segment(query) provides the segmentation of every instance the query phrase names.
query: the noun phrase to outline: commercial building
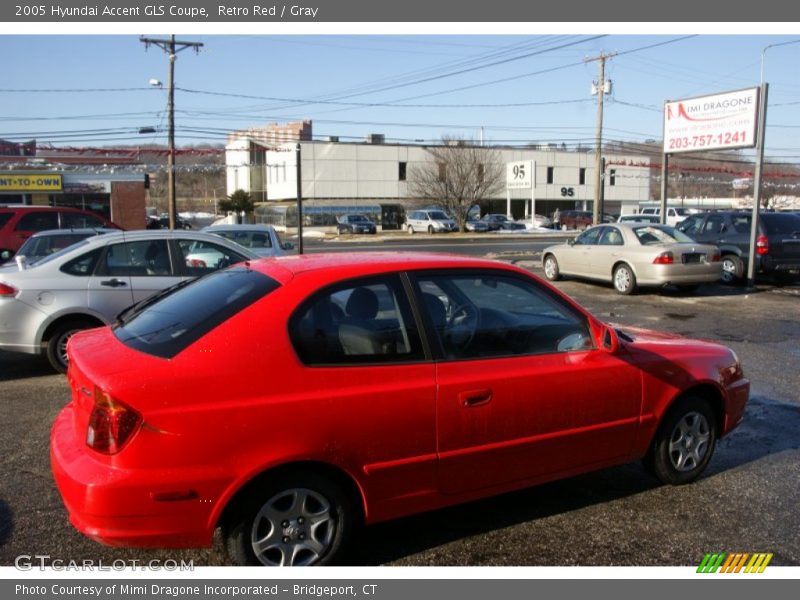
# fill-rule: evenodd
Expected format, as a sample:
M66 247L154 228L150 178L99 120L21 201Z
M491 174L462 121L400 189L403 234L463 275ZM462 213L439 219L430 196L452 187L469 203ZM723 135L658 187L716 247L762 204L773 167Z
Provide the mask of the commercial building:
M37 147L34 141L24 144L0 141L0 204L19 204L65 206L88 210L102 215L126 229L141 229L145 227L145 205L147 178L141 170L142 166L129 153L96 151L84 149L63 150Z
M226 146L227 190L229 194L238 189L248 191L255 201L263 204L257 210L257 215L291 215L297 195L297 173L296 148L299 143L304 214L309 224L323 224L335 212L367 212L380 219L385 229L396 226L392 219L401 221L404 208L426 203L435 204L435 198L415 198L410 192L409 183L415 169L433 161L428 146L417 144L387 144L381 135L369 135L363 142L317 141L303 138L281 143L274 137L266 138L269 127L264 129L232 134ZM535 213L550 215L556 210L579 209L591 210L594 196L594 154L587 151L569 151L549 146L512 147L490 146L500 162L535 161ZM651 170L639 167L645 157L629 155L608 155L604 191L606 213L635 212L641 202L652 200ZM531 189L514 189L509 191L512 215L519 219L531 213ZM483 199L493 212L507 213L507 192L503 190L494 197ZM310 137L310 122L309 126L304 135Z

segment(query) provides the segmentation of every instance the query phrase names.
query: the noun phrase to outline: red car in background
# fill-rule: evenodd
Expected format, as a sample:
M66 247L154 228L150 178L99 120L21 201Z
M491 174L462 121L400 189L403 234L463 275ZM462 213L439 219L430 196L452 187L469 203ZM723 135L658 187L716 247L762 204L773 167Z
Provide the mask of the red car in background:
M0 205L0 262L4 262L12 258L17 251L28 238L41 231L59 229L71 229L104 228L121 229L120 227L99 214L88 211L66 207L35 206L23 205Z
M229 268L139 305L112 326L78 333L68 342L71 400L54 422L51 437L52 471L74 527L93 539L114 546L176 547L209 545L219 526L232 561L239 564L289 565L332 564L340 559L358 526L434 509L640 459L663 482L682 485L698 478L711 458L717 439L739 425L750 390L736 355L724 346L665 334L604 324L546 282L515 266L485 260L413 253L359 254L271 258Z

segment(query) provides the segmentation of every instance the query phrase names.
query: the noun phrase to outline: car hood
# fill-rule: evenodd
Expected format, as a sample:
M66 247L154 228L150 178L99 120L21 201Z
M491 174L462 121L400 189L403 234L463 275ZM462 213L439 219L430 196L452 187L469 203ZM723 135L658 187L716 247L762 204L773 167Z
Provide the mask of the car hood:
M701 349L715 351L722 350L726 352L731 352L724 345L711 341L684 337L680 335L661 331L657 331L639 327L609 323L617 332L622 334L621 339L629 344L640 347L645 346L679 346L684 349L689 348Z

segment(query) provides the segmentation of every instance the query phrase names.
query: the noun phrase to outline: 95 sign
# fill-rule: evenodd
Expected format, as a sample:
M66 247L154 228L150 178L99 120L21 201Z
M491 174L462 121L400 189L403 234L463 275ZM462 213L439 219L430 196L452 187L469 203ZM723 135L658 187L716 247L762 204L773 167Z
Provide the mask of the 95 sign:
M534 184L534 174L533 161L519 161L507 163L507 170L506 184L507 189L530 189Z

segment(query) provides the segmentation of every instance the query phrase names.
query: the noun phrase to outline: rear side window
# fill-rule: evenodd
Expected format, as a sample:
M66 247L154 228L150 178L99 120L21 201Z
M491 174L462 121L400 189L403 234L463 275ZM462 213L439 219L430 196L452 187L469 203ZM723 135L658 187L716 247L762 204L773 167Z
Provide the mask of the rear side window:
M58 216L56 212L34 211L23 215L21 219L17 222L15 229L19 231L41 231L59 228L58 221Z
M800 216L788 214L765 213L760 216L765 230L768 235L775 234L792 234L796 232L800 232Z
M416 326L401 283L397 277L382 277L362 280L334 286L314 295L297 310L290 320L290 336L298 356L306 365L398 363L421 360L423 355Z
M12 217L12 213L0 213L0 228L4 227L9 221Z
M61 272L75 276L88 276L93 274L102 250L102 247L82 255L64 264L60 269ZM57 254L53 254L36 264L43 264L57 257ZM83 244L88 244L88 242L83 242ZM71 248L66 251L72 251Z
M266 275L246 268L240 267L217 272L197 280L188 285L178 287L165 295L146 300L126 316L114 329L115 336L124 344L141 352L164 358L172 358L191 344L236 314L279 287L278 283Z

